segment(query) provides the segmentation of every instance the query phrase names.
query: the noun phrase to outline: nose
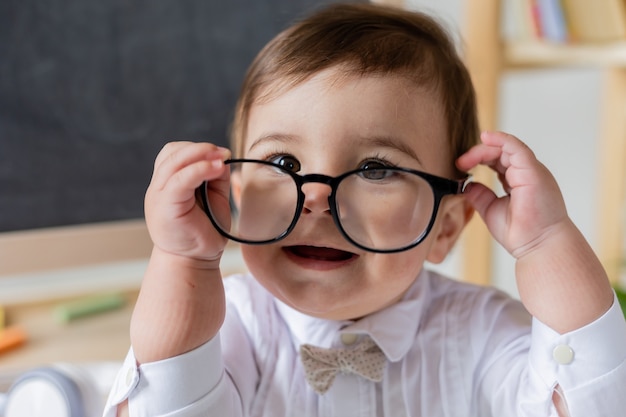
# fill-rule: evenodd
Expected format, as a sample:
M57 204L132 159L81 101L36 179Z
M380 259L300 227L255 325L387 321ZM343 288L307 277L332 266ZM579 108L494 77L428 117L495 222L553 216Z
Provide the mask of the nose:
M326 213L330 214L329 200L328 198L330 194L330 186L322 183L313 182L302 185L302 190L305 196L303 210L303 214L312 213Z

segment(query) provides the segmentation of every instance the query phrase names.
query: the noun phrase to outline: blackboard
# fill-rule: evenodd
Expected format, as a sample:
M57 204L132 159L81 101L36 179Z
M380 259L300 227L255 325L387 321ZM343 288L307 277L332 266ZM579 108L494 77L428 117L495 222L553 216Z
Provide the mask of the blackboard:
M3 0L0 4L0 232L136 218L143 217L143 197L151 175L154 158L164 143L171 140L207 140L225 145L235 102L245 70L255 55L267 41L296 18L330 1L302 0Z

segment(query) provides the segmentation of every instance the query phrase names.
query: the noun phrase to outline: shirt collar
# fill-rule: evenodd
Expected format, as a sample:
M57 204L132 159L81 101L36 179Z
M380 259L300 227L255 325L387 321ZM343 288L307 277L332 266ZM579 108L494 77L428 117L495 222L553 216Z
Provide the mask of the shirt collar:
M424 309L425 304L429 298L429 272L423 269L400 301L388 307L355 321L335 321L316 318L304 314L297 311L276 299L277 308L291 332L293 341L297 350L301 344L306 343L321 347L338 347L341 333L368 334L378 345L391 362L397 362L403 358L414 343L416 335Z

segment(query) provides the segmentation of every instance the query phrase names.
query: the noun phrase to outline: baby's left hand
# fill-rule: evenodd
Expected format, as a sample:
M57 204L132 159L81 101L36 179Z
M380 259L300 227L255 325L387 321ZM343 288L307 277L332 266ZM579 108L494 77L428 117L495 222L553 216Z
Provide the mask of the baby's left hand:
M510 253L518 259L536 247L559 226L570 222L560 190L554 178L547 168L537 160L533 152L523 143L512 135L500 132L483 132L481 136L482 143L474 147L457 159L457 167L466 172L479 165L486 165L495 171L507 195L498 197L491 189L480 183L470 183L465 192L466 197L483 219L494 238Z

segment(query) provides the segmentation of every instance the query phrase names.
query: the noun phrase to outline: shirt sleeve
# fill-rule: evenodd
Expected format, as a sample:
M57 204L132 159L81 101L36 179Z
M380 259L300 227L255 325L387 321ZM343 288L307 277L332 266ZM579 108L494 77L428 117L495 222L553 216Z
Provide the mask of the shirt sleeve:
M626 320L615 296L613 306L601 317L592 323L569 333L559 334L538 320L533 318L531 347L529 358L532 377L546 388L553 390L558 386L564 398L571 417L613 416L622 415L626 393Z
M216 337L190 352L160 361L138 365L131 348L115 380L104 411L103 417L115 417L117 406L128 398L130 417L178 416L185 417L206 416L210 410L220 410L220 415L241 416L241 403L236 390L226 372L223 363L219 333Z

